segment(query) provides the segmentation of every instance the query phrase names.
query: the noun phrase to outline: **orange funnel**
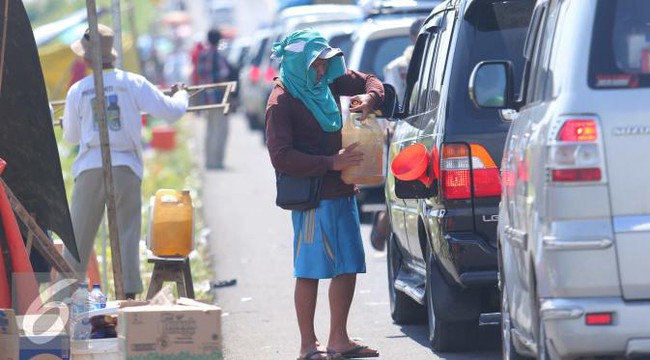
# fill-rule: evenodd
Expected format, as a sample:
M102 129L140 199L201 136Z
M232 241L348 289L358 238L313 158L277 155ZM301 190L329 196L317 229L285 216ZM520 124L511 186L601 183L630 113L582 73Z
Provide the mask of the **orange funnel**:
M426 186L429 186L431 182L431 178L427 171L428 165L430 161L430 157L425 146L422 144L413 144L403 149L393 160L391 164L391 170L397 179L404 181L411 181L418 180Z

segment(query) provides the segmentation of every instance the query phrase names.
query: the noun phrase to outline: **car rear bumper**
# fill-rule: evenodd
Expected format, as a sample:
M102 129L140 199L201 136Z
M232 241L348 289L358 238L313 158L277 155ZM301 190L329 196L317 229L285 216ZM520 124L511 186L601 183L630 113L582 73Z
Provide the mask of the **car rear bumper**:
M650 356L650 327L647 322L650 317L650 300L629 302L619 298L580 298L576 299L546 299L541 301L541 312L545 327L547 339L551 342L552 352L563 358L572 358L580 356L603 355L609 355L633 357L642 356ZM590 313L613 313L613 325L586 325L586 315Z
M445 237L448 244L449 253L447 258L448 264L452 267L453 277L465 287L483 287L496 285L498 277L497 272L497 251L483 239L475 233L448 233Z

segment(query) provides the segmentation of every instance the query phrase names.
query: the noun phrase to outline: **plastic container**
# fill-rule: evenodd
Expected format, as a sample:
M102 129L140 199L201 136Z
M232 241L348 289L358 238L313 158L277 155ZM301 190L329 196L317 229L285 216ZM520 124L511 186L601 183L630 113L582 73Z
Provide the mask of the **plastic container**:
M157 125L152 128L152 132L151 147L158 150L167 151L175 149L175 138L176 130L172 126L166 125Z
M105 308L107 299L105 295L101 292L101 285L97 284L94 284L92 290L90 294L90 300L91 310L95 310Z
M124 358L120 355L119 346L119 338L110 338L108 339L95 339L83 341L77 340L72 340L70 346L70 351L71 359L78 360L119 360Z
M168 189L160 189L156 193L152 200L150 216L149 248L154 255L161 257L186 257L193 249L193 232L194 210L190 194L188 190L179 191Z
M88 313L90 310L90 293L88 290L88 284L85 282L80 282L76 291L72 294L71 303L70 331L74 340L86 340L90 338L91 326Z
M358 165L348 167L342 171L341 177L344 182L348 184L359 184L374 185L381 184L384 180L384 157L385 145L384 134L374 114L369 114L363 121L359 121L360 113L351 113L342 130L342 145L345 147L358 141L359 145L355 150L363 152L364 156L362 163Z

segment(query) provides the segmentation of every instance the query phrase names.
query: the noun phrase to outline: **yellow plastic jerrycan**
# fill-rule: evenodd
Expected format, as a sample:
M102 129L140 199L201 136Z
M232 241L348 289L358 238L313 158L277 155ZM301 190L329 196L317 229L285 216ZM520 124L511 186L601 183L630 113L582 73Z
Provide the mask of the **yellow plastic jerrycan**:
M359 145L355 150L363 151L364 157L360 165L351 166L342 170L341 176L343 181L348 184L363 184L372 185L381 184L384 180L384 172L383 168L384 154L384 134L374 114L370 114L362 121L359 120L361 113L351 113L342 129L342 146L344 147L359 141Z
M152 199L153 204L151 207L151 221L149 239L149 248L155 256L166 257L185 257L193 250L194 210L191 197L188 190L178 191L170 189L159 189Z

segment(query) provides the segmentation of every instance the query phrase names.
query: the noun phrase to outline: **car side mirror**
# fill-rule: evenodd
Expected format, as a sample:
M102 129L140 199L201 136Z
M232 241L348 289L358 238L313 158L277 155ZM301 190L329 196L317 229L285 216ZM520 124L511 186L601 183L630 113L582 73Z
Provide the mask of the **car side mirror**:
M395 115L399 108L399 105L395 89L392 85L385 83L383 84L384 90L384 100L382 104L377 110L382 114L378 114L378 115L387 119L390 121L395 121L394 115Z
M511 62L505 61L483 61L476 65L470 77L469 88L469 96L477 108L490 108L501 109L512 108L514 95L513 86L513 66Z

